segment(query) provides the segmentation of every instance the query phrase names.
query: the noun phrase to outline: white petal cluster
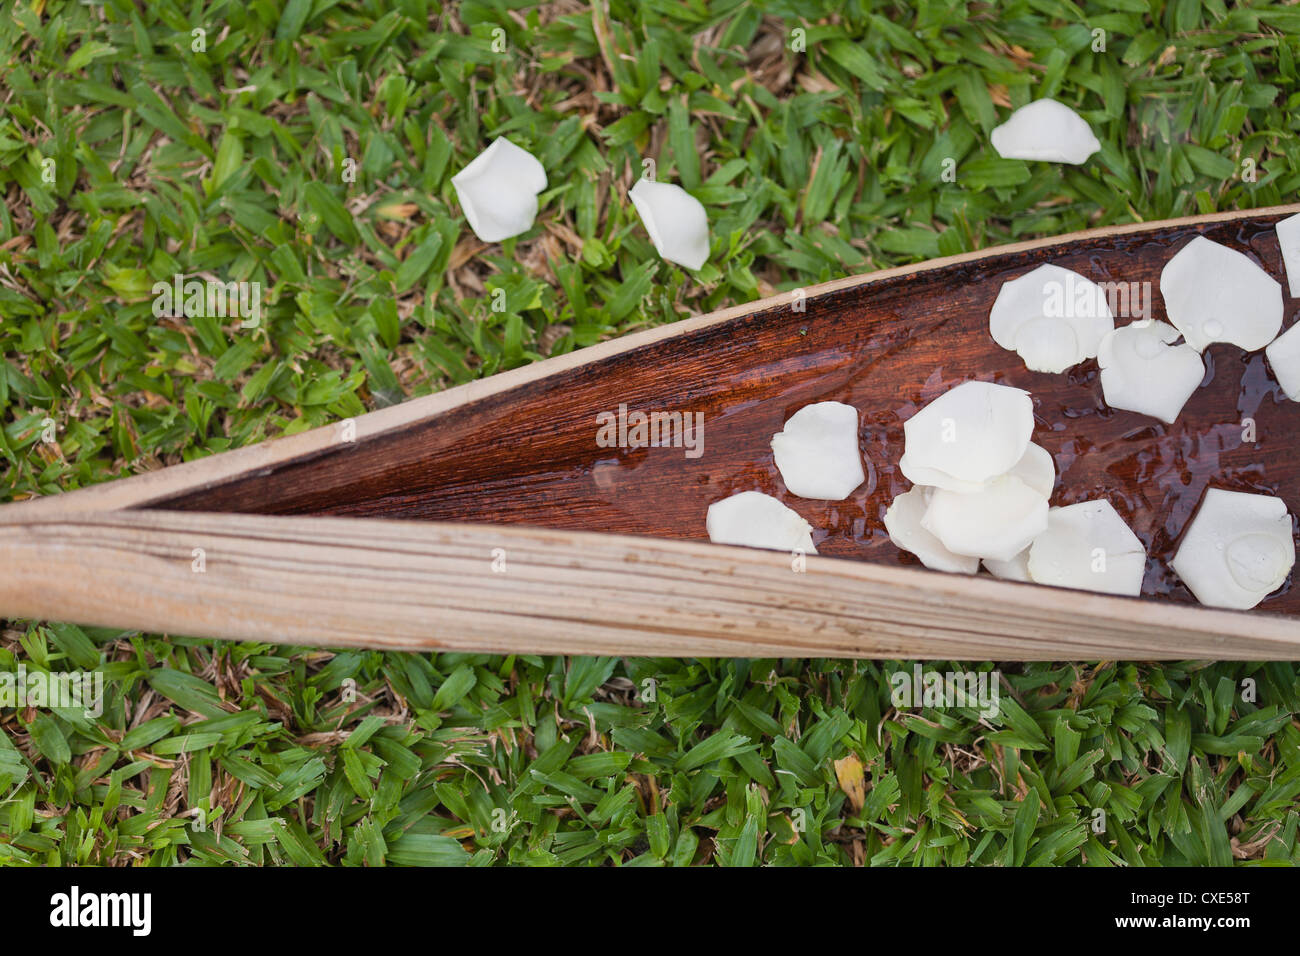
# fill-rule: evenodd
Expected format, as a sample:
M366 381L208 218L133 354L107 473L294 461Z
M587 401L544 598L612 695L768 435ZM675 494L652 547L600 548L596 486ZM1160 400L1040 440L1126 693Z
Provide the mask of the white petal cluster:
M1004 386L972 382L958 386L925 407L905 423L905 449L899 467L917 487L893 499L884 519L893 544L916 555L930 569L975 574L981 561L993 576L1006 580L1041 583L1118 594L1140 594L1146 559L1144 546L1106 500L1090 501L1059 508L1048 508L1056 477L1052 455L1030 440L1033 428L1032 402L1026 392Z
M966 382L925 406L904 424L905 447L899 468L917 487L893 500L884 520L894 545L917 555L925 566L940 570L975 573L981 559L1013 562L1046 527L1049 497L1056 477L1051 455L1030 441L1034 424L1031 398L1022 390L986 382Z

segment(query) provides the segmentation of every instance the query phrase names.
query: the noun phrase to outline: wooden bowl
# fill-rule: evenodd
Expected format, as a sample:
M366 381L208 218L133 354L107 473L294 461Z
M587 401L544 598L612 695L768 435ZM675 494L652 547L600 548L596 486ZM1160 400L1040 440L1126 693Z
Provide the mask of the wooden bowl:
M1283 396L1261 353L1218 344L1206 350L1207 376L1174 424L1105 406L1094 360L1056 376L1031 372L987 334L988 313L1002 283L1048 261L1102 282L1129 283L1133 296L1117 324L1147 315L1165 320L1158 275L1172 253L1198 233L1245 252L1287 288L1274 225L1298 206L1111 228L1010 246L840 280L622 338L324 428L96 487L0 508L0 613L207 636L422 649L699 656L854 656L957 659L1168 658L1300 659L1300 595L1290 580L1251 613L1201 608L1167 566L1207 486L1274 494L1300 510L1300 405ZM881 518L892 497L910 487L897 470L906 419L932 398L971 378L1024 387L1035 400L1035 440L1057 460L1054 506L1105 496L1146 544L1149 557L1142 598L1125 598L927 571L890 542ZM769 441L794 410L823 399L857 406L867 482L844 502L811 501L790 496L774 466ZM770 493L809 519L819 554L809 558L708 544L704 516L710 503L744 489ZM703 415L703 447L602 447L599 426L620 411Z

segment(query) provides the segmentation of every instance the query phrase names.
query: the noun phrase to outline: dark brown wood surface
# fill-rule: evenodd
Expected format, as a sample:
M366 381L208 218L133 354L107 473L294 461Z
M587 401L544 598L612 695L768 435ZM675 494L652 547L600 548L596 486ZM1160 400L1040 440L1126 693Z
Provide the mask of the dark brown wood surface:
M292 515L327 515L514 524L704 540L707 505L735 492L753 489L773 494L809 519L820 554L893 565L917 563L890 544L881 518L892 497L909 487L895 467L903 447L903 422L920 407L962 381L980 379L1026 388L1035 399L1035 441L1053 453L1059 474L1052 504L1108 497L1146 545L1150 556L1143 593L1178 602L1194 601L1166 564L1207 485L1280 495L1294 512L1300 508L1300 405L1284 398L1261 352L1250 354L1223 344L1206 350L1207 377L1174 425L1104 405L1095 360L1058 375L1029 372L1015 354L1000 349L987 334L987 315L1002 283L1048 261L1098 280L1149 283L1153 318L1166 319L1158 284L1162 265L1197 232L1248 254L1287 288L1271 215L1249 215L1235 221L1097 237L912 273L807 298L803 313L781 304L536 380L389 432L149 504L152 508ZM769 438L801 406L826 399L857 406L867 480L846 502L801 500L787 493L773 464ZM598 412L617 412L620 403L632 410L704 413L703 456L689 459L680 448L603 449L596 444ZM1300 600L1290 580L1258 610L1296 616ZM1298 301L1287 297L1285 327L1295 320ZM1247 417L1255 421L1255 443L1242 442Z

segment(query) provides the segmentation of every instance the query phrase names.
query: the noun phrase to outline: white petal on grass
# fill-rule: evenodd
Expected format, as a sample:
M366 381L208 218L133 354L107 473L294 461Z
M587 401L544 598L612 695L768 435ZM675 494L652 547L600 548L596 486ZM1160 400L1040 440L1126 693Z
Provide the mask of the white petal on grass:
M1291 400L1300 402L1300 330L1300 322L1290 328L1266 347L1265 352L1276 379L1285 393Z
M1097 592L1136 596L1140 594L1146 563L1146 552L1141 542L1107 500L1099 499L1051 509L1047 529L1034 540L1029 553L1028 568L1031 579L1037 583Z
M843 500L865 481L859 444L857 408L843 403L828 401L808 405L797 411L771 440L775 463L789 492L804 499Z
M1098 354L1101 384L1106 403L1113 408L1128 410L1155 417L1167 423L1173 423L1187 401L1200 384L1205 374L1204 361L1197 351L1185 343L1173 345L1180 337L1179 331L1170 325L1152 320L1144 320L1116 329L1102 341Z
M1268 345L1280 331L1283 315L1281 285L1246 255L1198 235L1167 262L1161 273L1160 288L1170 321L1183 335L1187 343L1199 353L1213 342L1231 343L1247 351L1256 351Z
M989 327L993 339L1002 348L1017 352L1030 370L1051 373L1059 373L1095 355L1102 338L1114 329L1114 321L1105 290L1084 276L1059 266L1045 264L1024 275L1003 284L990 312Z
M733 495L710 505L707 513L706 526L711 542L784 551L800 550L808 554L816 554L811 537L812 527L803 517L774 498L760 492L748 491Z
M652 181L641 178L632 186L629 195L649 234L653 244L662 258L694 270L700 269L709 256L709 239L707 215L704 206L680 186Z
M1100 143L1086 121L1070 108L1055 100L1044 98L1033 102L1015 111L1006 122L994 129L991 134L992 145L1002 158L1058 162L1079 165L1100 148Z
M1047 526L1048 503L1045 497L1016 477L1008 475L994 479L980 492L966 493L936 489L921 522L922 527L937 537L947 549L957 554L1005 561L1010 560L1027 547Z
M921 520L928 506L930 493L928 489L915 488L895 497L884 516L884 523L892 542L898 547L915 555L925 566L934 570L957 573L973 574L978 570L979 559L971 556L956 555L950 551L932 534L921 526Z
M503 137L499 137L451 180L470 226L477 237L484 242L497 242L522 234L532 227L538 210L537 194L547 187L546 173L540 162L532 154Z
M1288 281L1290 297L1300 297L1300 213L1279 221L1275 227Z
M982 560L982 564L994 577L1004 580L1022 582L1028 582L1032 580L1028 571L1028 560L1029 550L1026 549L1010 560L1002 561L986 558Z
M1188 528L1170 565L1203 605L1244 610L1254 607L1284 582L1295 562L1295 550L1291 519L1285 502L1275 496L1209 489Z
M957 486L954 490L979 486L1009 471L1024 455L1033 430L1033 405L1028 393L1020 389L985 382L971 381L959 385L928 404L904 423L905 449L899 468L912 482L945 487L944 479Z

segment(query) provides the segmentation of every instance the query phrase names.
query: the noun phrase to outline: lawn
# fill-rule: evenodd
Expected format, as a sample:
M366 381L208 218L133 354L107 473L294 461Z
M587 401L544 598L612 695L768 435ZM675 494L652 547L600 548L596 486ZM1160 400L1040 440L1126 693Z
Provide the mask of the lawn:
M57 493L329 423L649 326L845 275L1081 228L1283 203L1300 188L1300 6L1173 0L753 4L736 0L440 4L424 0L13 0L0 10L0 447L3 501ZM1294 664L973 663L961 667L1000 671L1000 713L891 705L889 675L910 664L805 660L676 660L346 652L4 621L0 671L99 670L105 679L104 710L0 708L0 861L17 864L1030 864L1300 863L1300 676ZM470 232L449 179L499 134L535 152L549 173L536 226L520 238L485 246ZM712 236L711 260L696 273L660 260L626 195L647 161L706 205ZM987 135L1013 108L1049 95L1078 109L1103 148L1080 167L999 159ZM262 283L261 322L154 317L151 287L177 274Z

